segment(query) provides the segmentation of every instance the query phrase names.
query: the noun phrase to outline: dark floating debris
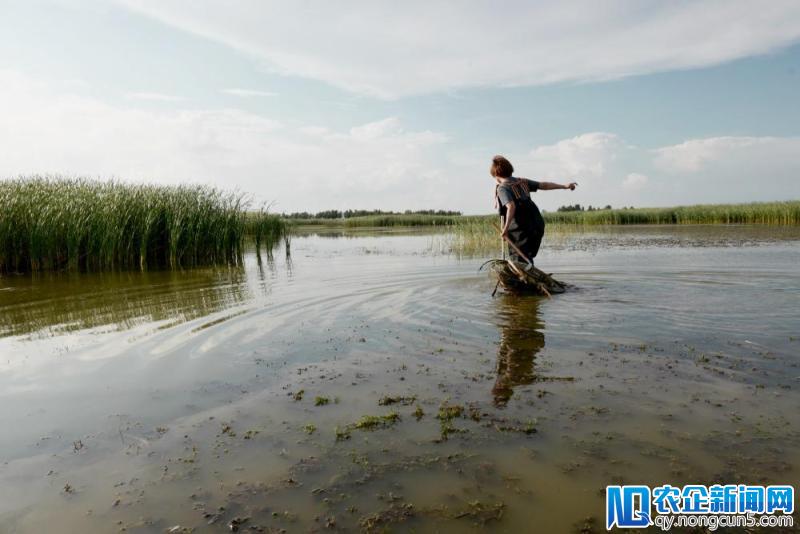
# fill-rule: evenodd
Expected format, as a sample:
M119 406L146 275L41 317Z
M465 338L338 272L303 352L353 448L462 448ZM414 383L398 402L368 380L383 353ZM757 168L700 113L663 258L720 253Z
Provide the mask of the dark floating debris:
M483 270L487 265L497 282L493 296L497 290L497 286L502 286L504 290L516 294L534 294L549 297L554 294L564 293L568 287L568 285L555 279L550 275L533 266L528 267L527 265L503 259L491 259L484 263L479 270Z

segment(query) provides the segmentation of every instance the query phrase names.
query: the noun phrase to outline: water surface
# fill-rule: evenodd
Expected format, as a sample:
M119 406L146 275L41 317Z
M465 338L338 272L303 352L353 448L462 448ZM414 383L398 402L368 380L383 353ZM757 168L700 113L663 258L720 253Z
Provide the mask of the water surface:
M249 255L242 268L170 272L0 277L0 532L161 532L176 526L201 532L229 531L231 522L258 530L472 531L476 530L561 532L603 530L604 486L617 483L797 483L800 464L800 271L800 230L757 227L640 227L601 229L550 239L537 264L576 288L552 299L490 294L495 284L476 268L485 260L441 253L441 236L417 232L304 234L269 258Z

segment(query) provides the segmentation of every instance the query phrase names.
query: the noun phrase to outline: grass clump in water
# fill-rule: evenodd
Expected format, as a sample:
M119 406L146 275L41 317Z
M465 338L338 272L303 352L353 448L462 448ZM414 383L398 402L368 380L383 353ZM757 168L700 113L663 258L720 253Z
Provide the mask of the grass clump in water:
M344 427L336 427L335 432L337 441L349 439L353 430L365 430L370 431L382 428L387 428L395 424L400 421L400 416L397 412L393 411L383 415L364 415L358 421L349 424Z
M265 211L248 212L249 203L243 195L203 186L174 186L131 184L51 177L35 177L1 181L0 187L0 272L23 272L53 270L124 270L160 267L180 268L221 263L240 264L245 237L252 236L259 245L267 245L283 231L283 221Z
M444 421L448 421L462 416L464 412L464 407L461 405L455 404L449 404L445 402L440 405L439 410L437 415L437 419Z
M285 235L286 231L286 225L280 217L274 214L271 214L263 207L257 211L250 211L246 213L245 224L245 235L251 237L254 241L257 250L261 250L262 247L269 249Z
M463 431L454 426L453 421L454 419L462 417L465 411L463 405L451 404L445 401L440 406L436 417L440 422L440 441L444 441L448 439L449 435L455 433Z
M366 430L373 430L379 428L383 428L391 426L399 421L400 417L398 413L393 411L388 414L378 416L366 415L361 417L357 422L352 425L353 429Z
M416 395L412 396L408 396L396 395L397 396L384 395L379 399L378 404L381 406L386 406L395 404L408 405L413 404L416 400Z

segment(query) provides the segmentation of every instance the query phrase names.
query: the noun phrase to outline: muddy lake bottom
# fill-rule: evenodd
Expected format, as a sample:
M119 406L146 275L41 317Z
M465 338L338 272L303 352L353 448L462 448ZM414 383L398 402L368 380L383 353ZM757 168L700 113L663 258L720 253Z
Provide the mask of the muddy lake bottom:
M491 294L495 284L477 267L500 251L469 259L442 252L444 233L305 232L267 255L248 254L242 267L178 272L5 276L0 284L0 532L306 532L310 531L517 532L603 532L606 484L799 484L800 456L800 229L698 226L606 228L548 238L536 265L575 287L551 299Z

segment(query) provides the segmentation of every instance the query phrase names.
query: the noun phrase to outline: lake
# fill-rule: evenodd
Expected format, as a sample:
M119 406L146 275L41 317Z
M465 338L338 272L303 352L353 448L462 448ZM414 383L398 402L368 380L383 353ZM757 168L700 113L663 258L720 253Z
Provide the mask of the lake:
M600 227L548 236L536 265L573 286L567 293L549 299L491 294L495 283L478 267L500 249L475 258L448 253L446 232L303 231L267 255L247 254L243 266L180 272L53 274L0 277L0 531L12 533L69 532L174 532L350 530L604 532L604 487L609 484L799 483L800 447L800 228L732 226Z

